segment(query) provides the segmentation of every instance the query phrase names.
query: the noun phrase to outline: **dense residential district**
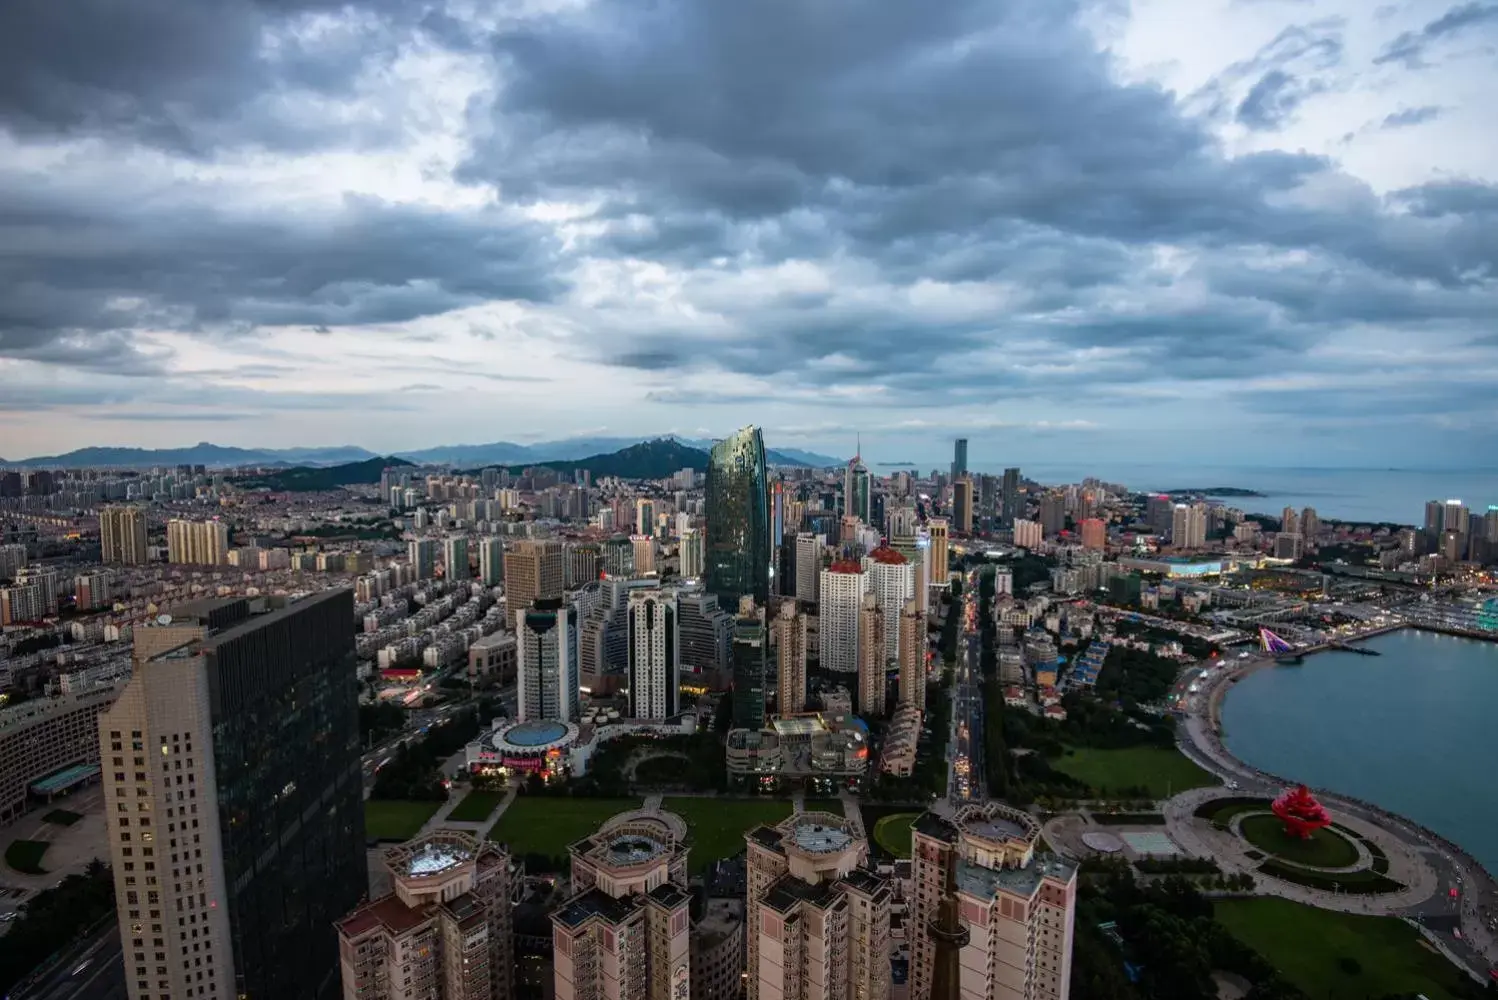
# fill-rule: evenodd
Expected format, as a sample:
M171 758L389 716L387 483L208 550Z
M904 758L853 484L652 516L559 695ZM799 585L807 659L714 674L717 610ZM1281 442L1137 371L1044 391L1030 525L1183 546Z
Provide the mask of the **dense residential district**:
M591 459L512 468L429 468L389 458L341 466L20 468L0 472L0 993L14 1000L121 997L137 1000L426 1000L1021 1000L1132 998L1471 997L1491 994L1495 946L1491 876L1453 844L1399 816L1238 762L1219 741L1222 693L1246 674L1399 628L1498 639L1498 511L1433 500L1414 526L1331 522L1312 509L1253 512L1254 491L1230 483L1147 496L1095 478L1063 486L968 471L965 439L947 469L874 475L860 459L820 469L770 451L752 426L703 450L666 438Z

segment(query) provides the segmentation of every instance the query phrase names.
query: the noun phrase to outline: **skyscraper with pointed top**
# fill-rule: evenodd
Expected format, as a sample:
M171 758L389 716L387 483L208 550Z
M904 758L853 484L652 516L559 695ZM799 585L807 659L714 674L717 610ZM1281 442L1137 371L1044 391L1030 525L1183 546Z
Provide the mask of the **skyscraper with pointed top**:
M855 455L850 461L845 472L844 493L844 515L858 517L866 524L872 523L872 502L871 477L868 469L861 460L861 438L859 439Z
M766 456L760 429L750 425L713 445L706 475L706 530L705 553L707 587L723 609L737 609L741 597L749 596L762 606L768 604L771 564L769 501Z

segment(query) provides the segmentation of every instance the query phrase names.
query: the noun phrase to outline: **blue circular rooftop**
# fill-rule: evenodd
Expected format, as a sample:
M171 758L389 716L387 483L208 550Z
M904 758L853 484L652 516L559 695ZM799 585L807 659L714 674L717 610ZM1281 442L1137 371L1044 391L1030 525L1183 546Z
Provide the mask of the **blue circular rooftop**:
M557 742L567 735L568 727L560 722L542 720L520 723L504 731L503 737L506 742L518 747L535 747Z

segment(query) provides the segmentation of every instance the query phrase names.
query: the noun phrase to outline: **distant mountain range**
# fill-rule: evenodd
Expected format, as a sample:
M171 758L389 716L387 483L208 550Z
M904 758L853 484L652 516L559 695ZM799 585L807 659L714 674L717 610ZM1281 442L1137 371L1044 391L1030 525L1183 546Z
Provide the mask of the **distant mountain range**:
M380 483L383 469L394 466L409 466L413 464L396 457L376 457L363 461L323 467L297 466L236 480L241 486L248 488L262 487L277 492L301 492L329 490L348 485Z
M0 466L23 467L51 467L140 468L189 464L220 468L250 466L322 467L364 462L382 457L357 445L276 449L231 447L203 442L191 447L164 449L88 447L62 454L7 461L0 458ZM683 438L581 437L529 445L500 441L486 444L445 446L393 454L418 465L449 465L466 468L534 465L573 462L610 455L642 442L669 440L705 454L713 442ZM825 467L841 465L844 460L797 449L767 449L767 459L772 465Z

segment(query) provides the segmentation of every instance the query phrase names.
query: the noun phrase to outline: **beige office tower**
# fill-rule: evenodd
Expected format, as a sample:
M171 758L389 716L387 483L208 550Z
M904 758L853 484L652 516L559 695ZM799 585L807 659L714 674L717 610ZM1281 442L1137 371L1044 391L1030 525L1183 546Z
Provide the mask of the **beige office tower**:
M516 611L530 606L540 599L561 599L564 588L564 561L561 541L553 539L528 539L517 542L504 558L505 596L509 612L513 615Z
M337 924L343 999L348 1000L508 1000L513 996L512 867L508 854L497 845L454 829L440 829L431 834L386 850L382 862L392 878L393 892L360 906Z
M632 550L634 571L635 576L651 575L657 573L656 560L656 542L653 535L641 534L635 534L630 538Z
M107 506L100 511L101 561L107 564L140 565L147 563L147 523L144 508L132 506Z
M944 873L949 854L956 852L956 894L962 921L969 930L969 941L961 950L961 993L964 1000L1065 1000L1069 993L1078 868L1074 862L1035 851L1041 828L1030 814L997 802L961 807L951 819L929 811L914 824L912 852L916 902L906 925L912 929L911 1000L932 1000L934 944L929 928L943 893Z
M228 539L229 533L227 524L219 521L198 522L174 519L167 524L168 562L175 564L213 566L228 564Z
M795 600L787 599L781 605L773 624L777 649L778 688L777 693L777 714L783 716L799 713L805 710L807 695L808 624L806 615L799 611Z
M612 817L594 835L570 846L572 896L552 913L554 985L554 1000L690 1000L690 895L687 889L686 822L672 813L639 810Z
M901 612L901 626L899 650L898 702L903 705L911 705L923 711L925 707L926 679L926 619L915 599L906 602Z
M863 867L868 855L867 842L844 816L804 811L774 826L760 826L747 833L747 938L746 1000L888 1000L890 989L890 912L892 892L888 880Z
M929 551L930 567L929 580L930 584L946 588L948 583L949 567L949 555L948 551L949 535L947 520L942 518L930 518L926 524L930 535L930 547Z
M859 633L857 642L858 664L858 698L857 711L860 715L877 718L885 714L886 665L888 661L885 652L885 627L884 614L873 593L864 593L859 614Z
M964 534L971 533L973 526L973 497L974 493L972 480L965 476L956 480L953 485L953 500L952 509L956 530Z

